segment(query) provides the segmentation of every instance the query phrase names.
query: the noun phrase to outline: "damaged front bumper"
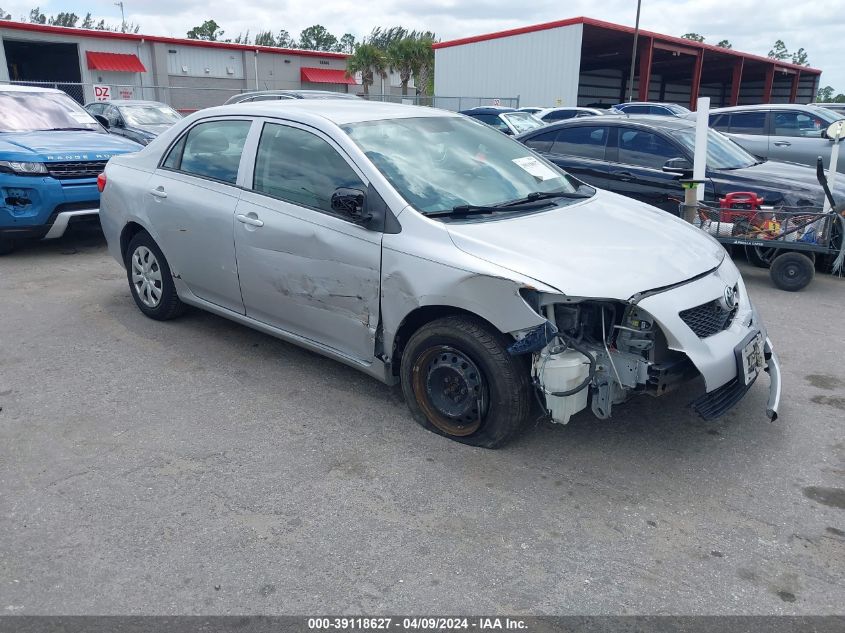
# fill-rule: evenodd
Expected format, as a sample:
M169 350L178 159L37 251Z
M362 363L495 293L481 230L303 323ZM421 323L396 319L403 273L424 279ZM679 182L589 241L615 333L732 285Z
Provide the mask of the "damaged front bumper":
M764 351L767 364L765 370L769 374L770 380L769 395L767 405L767 416L773 421L777 420L781 396L782 384L779 360L768 337L766 337Z

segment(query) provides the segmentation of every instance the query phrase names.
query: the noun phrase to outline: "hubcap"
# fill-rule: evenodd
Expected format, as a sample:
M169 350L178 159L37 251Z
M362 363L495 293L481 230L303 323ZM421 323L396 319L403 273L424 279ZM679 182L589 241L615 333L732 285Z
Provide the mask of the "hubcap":
M161 270L157 259L151 250L144 246L139 246L133 253L131 259L131 270L132 282L136 295L145 306L152 308L157 307L161 301L162 291L162 279Z
M427 350L418 357L413 369L413 387L418 402L424 410L429 420L438 428L448 434L458 436L467 436L478 430L486 413L487 401L487 386L483 375L474 362L463 353L449 346L438 346Z

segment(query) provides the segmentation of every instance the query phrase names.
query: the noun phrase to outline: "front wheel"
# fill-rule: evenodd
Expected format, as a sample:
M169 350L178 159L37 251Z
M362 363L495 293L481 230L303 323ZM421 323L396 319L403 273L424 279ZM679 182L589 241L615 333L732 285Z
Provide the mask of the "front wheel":
M451 316L435 320L422 327L410 338L402 356L400 369L403 394L416 422L427 429L462 443L487 448L499 448L515 437L524 425L530 409L528 369L521 360L507 353L507 338L477 318L465 316Z

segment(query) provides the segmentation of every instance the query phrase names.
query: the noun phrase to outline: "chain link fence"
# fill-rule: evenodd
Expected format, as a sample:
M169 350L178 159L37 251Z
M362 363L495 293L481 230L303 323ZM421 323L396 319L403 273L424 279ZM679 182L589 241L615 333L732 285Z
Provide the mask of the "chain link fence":
M77 83L56 81L46 82L22 81L10 81L9 84L53 88L62 90L81 104L97 100L105 100L105 94L112 100L131 99L149 100L162 102L183 113L189 113L203 108L221 105L233 96L247 92L254 92L255 88L230 88L214 86L162 86L150 85ZM519 107L519 97L490 97L383 94L368 94L368 100L433 107L454 111L458 111L481 106Z

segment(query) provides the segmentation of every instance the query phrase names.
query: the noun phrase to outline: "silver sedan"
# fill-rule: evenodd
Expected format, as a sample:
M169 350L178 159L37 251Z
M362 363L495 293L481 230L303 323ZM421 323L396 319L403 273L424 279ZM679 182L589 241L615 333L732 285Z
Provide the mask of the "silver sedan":
M559 424L588 407L597 418L609 418L613 408L638 395L660 396L675 388L688 389L701 416L715 418L740 401L763 372L770 373L768 416L775 418L781 391L777 360L740 275L722 247L703 232L653 207L584 185L517 142L467 117L435 109L355 101L289 101L229 105L195 112L138 153L110 160L101 179L101 220L111 253L126 269L132 295L143 314L159 320L175 318L189 306L201 308L339 360L388 383L400 382L413 416L423 427L467 444L496 448L523 429L534 405Z

